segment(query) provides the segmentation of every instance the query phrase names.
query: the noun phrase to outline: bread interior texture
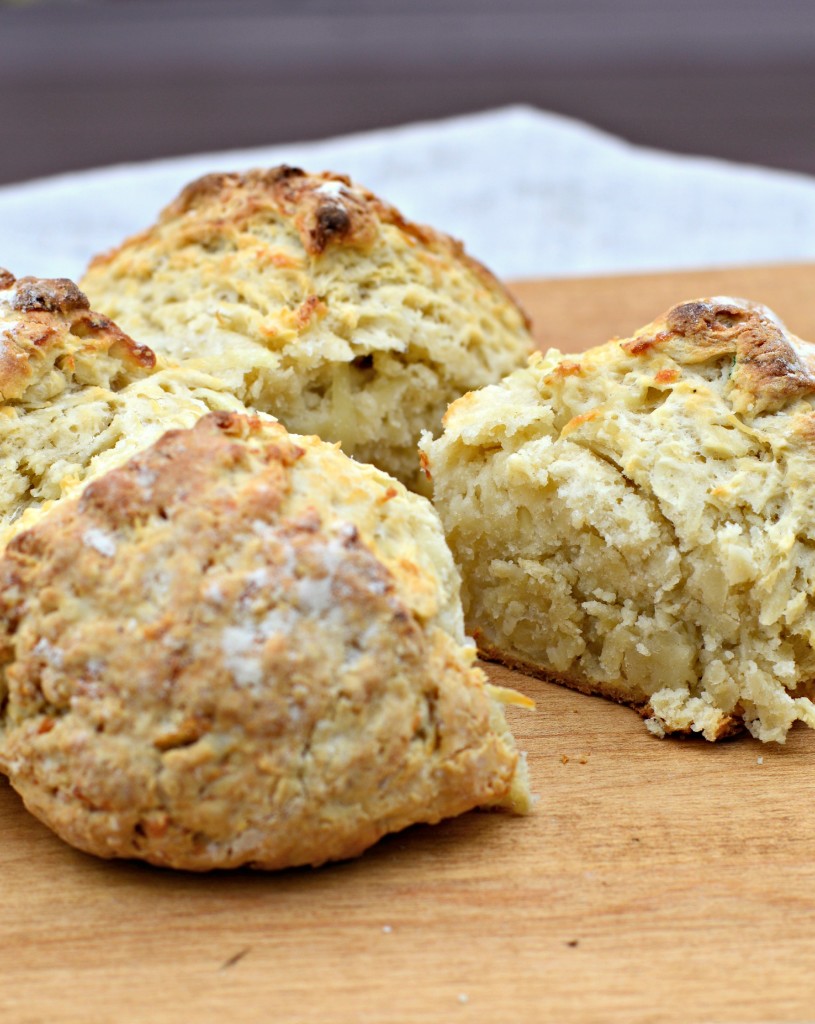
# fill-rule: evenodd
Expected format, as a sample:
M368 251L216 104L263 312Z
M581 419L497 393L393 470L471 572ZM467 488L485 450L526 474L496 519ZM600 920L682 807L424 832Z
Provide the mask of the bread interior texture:
M812 348L789 334L770 312L748 303L719 299L681 305L627 341L614 341L574 358L551 350L499 384L465 396L448 411L442 438L424 445L438 507L462 575L465 617L484 652L588 692L597 692L640 708L652 732L698 732L712 740L746 727L757 739L782 741L796 719L814 726L815 620L815 380L811 372Z

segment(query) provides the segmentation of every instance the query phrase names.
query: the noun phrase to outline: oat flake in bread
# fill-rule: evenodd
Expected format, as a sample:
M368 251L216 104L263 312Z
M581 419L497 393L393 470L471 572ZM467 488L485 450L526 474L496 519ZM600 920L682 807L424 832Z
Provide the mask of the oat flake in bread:
M346 177L329 173L311 174L285 166L242 174L212 174L190 184L149 229L93 262L82 282L94 305L115 319L124 330L175 361L192 361L219 377L247 405L276 415L290 430L342 442L345 453L378 466L413 487L418 481L417 441L422 428L437 432L447 404L470 389L494 382L523 363L533 347L524 315L499 282L452 238L404 219L398 211Z
M528 801L524 769L500 707L464 640L455 568L431 506L373 467L359 465L319 439L290 436L281 425L231 413L214 413L191 430L167 432L152 448L89 485L10 543L0 564L0 629L5 697L0 730L0 760L29 808L70 844L105 857L138 857L160 865L199 870L249 864L267 869L321 862L357 855L387 832L461 813L477 805L504 805L523 812Z
M132 340L113 321L91 310L86 296L68 279L15 278L9 272L0 270L0 544L36 519L42 511L86 481L119 464L173 426L190 426L212 409L243 409L243 405L214 379L200 372L161 367L151 349Z
M815 727L815 347L791 335L768 309L744 301L719 297L680 304L629 339L611 342L574 357L551 351L497 385L463 397L448 410L441 439L426 443L424 456L433 479L436 504L462 575L465 619L488 655L583 691L602 694L640 709L655 734L695 731L712 741L746 727L757 738L782 742L796 719Z

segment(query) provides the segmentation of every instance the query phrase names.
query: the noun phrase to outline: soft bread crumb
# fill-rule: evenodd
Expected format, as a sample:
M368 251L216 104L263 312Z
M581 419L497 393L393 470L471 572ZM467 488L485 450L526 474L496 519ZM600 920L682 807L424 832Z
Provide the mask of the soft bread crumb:
M815 723L815 348L790 334L767 309L742 300L715 298L683 303L634 335L567 358L552 349L498 384L464 396L447 410L442 438L422 440L423 455L434 484L434 498L462 576L466 621L484 654L579 689L637 706L651 734L699 733L711 741L744 729L762 741L782 742L795 721Z

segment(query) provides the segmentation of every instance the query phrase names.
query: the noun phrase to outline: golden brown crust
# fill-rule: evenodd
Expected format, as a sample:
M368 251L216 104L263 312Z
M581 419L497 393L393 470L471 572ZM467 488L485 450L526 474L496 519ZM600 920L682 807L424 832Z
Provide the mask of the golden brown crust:
M397 496L376 485L364 491L374 471L352 463L331 446L289 436L282 426L249 416L219 412L205 417L191 430L170 432L144 453L87 486L79 500L63 503L33 529L13 540L0 563L0 655L7 694L0 725L0 760L29 808L70 843L104 857L140 857L158 864L196 870L242 865L275 868L355 856L385 833L508 798L519 755L468 651L415 610L423 570L402 551L404 571L392 570L358 526L372 507L384 545ZM337 462L347 462L357 520L340 518L329 499ZM325 491L310 490L306 506L292 504L309 471L316 480L322 469Z
M86 488L81 499L81 509L91 515L100 515L114 530L149 517L167 517L177 501L192 502L201 501L212 488L212 478L219 473L227 473L248 459L244 438L263 431L264 425L260 418L219 410L205 416L194 430L169 430L149 449L149 457L137 457L120 469L110 472ZM276 513L281 504L287 487L288 470L305 453L279 425L266 423L265 427L270 436L259 453L264 464L262 486L255 489L247 499L241 511L244 516ZM139 482L146 474L153 478L148 488ZM26 543L24 534L16 543ZM183 488L179 488L179 479L183 479Z
M32 312L39 311L67 313L79 309L87 310L91 307L87 298L71 280L65 278L53 279L42 279L31 277L17 279L15 293L11 301L11 308L23 312Z
M308 173L299 168L280 165L270 169L256 169L243 172L220 172L207 174L186 185L177 198L162 211L159 223L166 224L196 212L195 223L190 225L189 239L201 241L219 236L228 224L242 225L266 208L291 219L309 256L318 257L331 247L367 248L376 240L380 224L391 224L429 249L441 251L466 264L492 289L499 291L520 314L527 330L532 322L517 300L492 272L467 252L459 241L434 229L408 220L395 208L344 175L332 172ZM150 237L149 230L124 241L122 245L93 258L91 268L107 265L133 243ZM205 213L211 207L214 217L208 223Z
M141 375L155 367L156 358L151 349L134 341L106 317L92 312L87 297L69 279L39 279L28 277L16 279L5 271L6 276L0 279L0 400L7 402L23 401L29 389L55 370L69 380L75 376L77 360L92 360L100 356L108 356L121 364L121 375L128 377Z
M754 412L777 409L790 401L815 393L815 376L802 352L806 345L785 330L764 308L740 299L712 298L678 304L621 346L632 356L645 356L653 350L663 348L680 364L691 365L730 355L735 359L731 381L734 409Z

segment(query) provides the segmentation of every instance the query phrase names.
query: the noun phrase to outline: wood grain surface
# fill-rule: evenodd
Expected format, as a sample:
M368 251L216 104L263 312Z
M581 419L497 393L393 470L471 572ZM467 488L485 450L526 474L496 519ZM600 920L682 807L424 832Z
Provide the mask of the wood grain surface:
M490 666L494 680L528 691L538 702L534 713L509 709L514 729L528 755L538 809L526 819L484 812L389 837L356 862L266 876L249 872L197 876L93 859L68 848L28 815L6 783L0 783L0 913L4 952L0 974L0 1020L5 1024L247 1022L283 1024L423 1024L427 1022L754 1022L815 1020L815 809L810 792L815 734L797 729L782 748L743 738L713 746L700 740L656 740L630 710ZM565 349L627 331L678 299L727 290L741 281L802 331L815 327L809 300L815 267L638 278L529 283L518 286L544 337L556 336Z
M512 290L532 319L535 336L540 348L557 347L564 351L578 351L616 336L625 337L648 323L672 305L690 299L720 295L738 296L769 305L799 337L815 341L815 264L797 264L652 274L522 281L513 283Z

